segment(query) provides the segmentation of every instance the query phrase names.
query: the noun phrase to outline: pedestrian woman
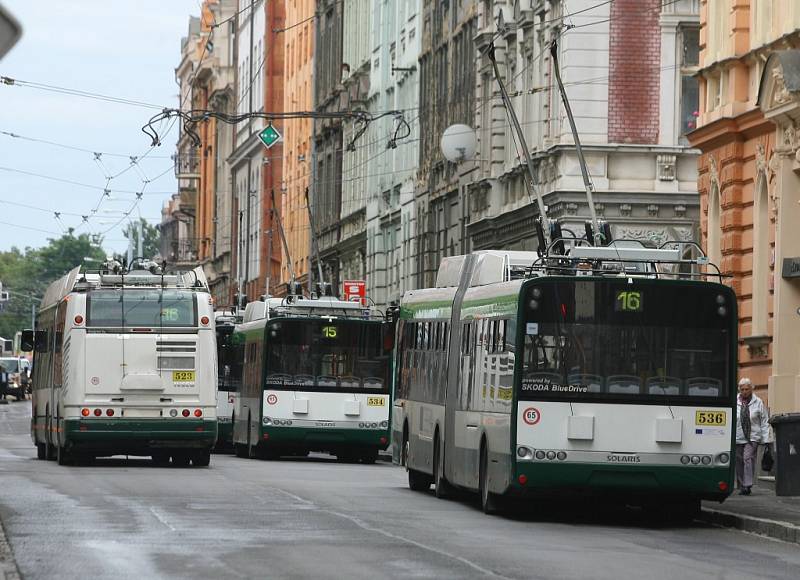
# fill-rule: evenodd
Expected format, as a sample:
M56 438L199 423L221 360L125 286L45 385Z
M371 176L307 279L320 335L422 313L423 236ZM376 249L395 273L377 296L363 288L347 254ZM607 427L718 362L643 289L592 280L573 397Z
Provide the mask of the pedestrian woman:
M744 377L738 383L736 434L736 479L740 495L750 495L754 481L757 452L759 444L765 444L769 442L769 418L767 409L762 400L753 393L753 386L750 378Z

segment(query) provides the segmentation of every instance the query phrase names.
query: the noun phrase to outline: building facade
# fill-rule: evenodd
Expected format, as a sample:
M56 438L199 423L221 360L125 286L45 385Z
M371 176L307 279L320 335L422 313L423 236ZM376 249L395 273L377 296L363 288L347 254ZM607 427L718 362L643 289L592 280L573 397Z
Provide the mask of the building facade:
M263 128L263 120L251 118L235 125L234 149L229 161L233 191L234 220L237 291L253 299L263 292L260 282L260 254L262 234L261 216L264 196L261 175L263 160L263 146L258 139L258 134ZM236 37L237 62L235 114L258 112L263 110L263 77L257 67L261 60L265 27L264 19L265 13L263 0L251 4L245 0L239 0Z
M701 150L698 185L702 206L702 240L708 254L730 278L729 282L739 298L740 375L750 377L762 397L767 398L772 413L800 410L800 363L793 347L800 328L797 312L800 307L800 288L796 278L800 263L800 238L793 229L800 218L797 194L800 189L798 122L800 118L800 51L800 5L793 1L757 2L750 0L703 0L701 9L700 98L699 128L690 135L692 144Z
M325 281L338 290L341 282L339 260L340 225L342 205L343 125L340 118L314 119L313 128L312 159L313 165L310 190L311 210L314 232L319 254L312 257L314 271L321 269ZM316 0L316 25L314 49L314 110L319 113L338 113L346 109L343 81L343 47L344 3L340 0Z
M312 120L307 118L285 120L282 167L283 175L283 191L282 217L287 239L288 255L284 252L281 264L281 282L290 282L289 264L293 264L295 280L307 287L309 292L313 289L309 274L311 250L311 234L309 220L309 188L312 163L311 156ZM282 39L285 58L285 84L283 110L287 112L311 111L314 107L313 96L314 18L315 0L298 0L286 3L286 22L288 26L296 25L282 33Z
M590 0L532 2L481 2L478 16L481 29L478 40L476 127L478 142L478 165L470 189L470 222L468 227L471 249L500 248L533 250L537 247L533 225L540 212L535 201L537 190L543 198L549 220L558 220L565 235L583 236L590 211L571 129L555 79L550 44L556 40L558 61L591 178L596 215L610 224L613 238L634 239L657 247L667 241L695 242L699 207L696 185L696 154L690 150L684 135L694 127L698 90L691 77L697 66L698 0L680 0L662 5L661 0L620 0L602 5ZM493 38L497 62L518 115L534 166L534 187L529 190L525 159L502 102L488 52ZM499 38L492 35L499 21L505 24Z
M372 123L367 137L369 162L364 165L366 171L364 184L366 230L366 286L368 295L381 308L397 303L405 291L414 288L413 254L416 235L414 202L419 143L419 59L421 44L421 0L394 2L384 0L373 4L374 31L372 35L369 108L374 113L396 111L403 115L403 122L395 115L383 117Z

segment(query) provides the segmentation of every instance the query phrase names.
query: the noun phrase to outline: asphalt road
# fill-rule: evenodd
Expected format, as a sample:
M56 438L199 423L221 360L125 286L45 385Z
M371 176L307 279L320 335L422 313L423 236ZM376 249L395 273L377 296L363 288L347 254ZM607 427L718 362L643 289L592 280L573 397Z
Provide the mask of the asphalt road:
M445 501L407 489L404 471L383 462L372 466L338 463L326 456L270 462L215 455L209 468L156 468L144 459L104 459L89 467L60 467L54 462L37 461L28 434L29 403L0 406L0 515L23 578L369 578L615 578L681 578L800 578L800 551L797 546L698 524L686 527L661 527L632 510L594 505L592 516L558 503L510 517L485 517L473 501Z

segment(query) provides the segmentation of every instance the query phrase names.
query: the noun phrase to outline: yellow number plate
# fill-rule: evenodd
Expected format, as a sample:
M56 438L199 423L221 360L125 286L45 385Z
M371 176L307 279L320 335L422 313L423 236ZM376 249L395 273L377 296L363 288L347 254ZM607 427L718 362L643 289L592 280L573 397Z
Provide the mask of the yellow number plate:
M384 406L385 404L385 397L368 397L367 404L368 402L368 406Z
M725 426L727 422L726 417L726 411L696 411L695 424L705 426Z
M173 371L172 375L173 379L173 382L195 382L195 371Z

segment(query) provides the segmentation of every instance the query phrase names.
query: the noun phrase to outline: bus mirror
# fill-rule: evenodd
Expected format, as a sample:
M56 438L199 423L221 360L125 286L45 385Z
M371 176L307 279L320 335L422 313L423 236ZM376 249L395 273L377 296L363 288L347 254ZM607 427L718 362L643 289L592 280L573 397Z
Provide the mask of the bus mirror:
M35 334L33 330L23 330L21 335L20 348L23 352L30 352L34 350L35 344Z

